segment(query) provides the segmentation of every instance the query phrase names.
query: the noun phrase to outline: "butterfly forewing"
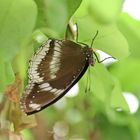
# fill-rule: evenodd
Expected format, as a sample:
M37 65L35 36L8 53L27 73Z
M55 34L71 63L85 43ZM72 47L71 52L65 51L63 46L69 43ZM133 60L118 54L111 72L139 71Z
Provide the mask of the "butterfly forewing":
M41 110L46 107L55 102L64 95L65 95L68 90L79 80L84 73L88 67L89 63L87 60L87 52L90 52L90 56L92 53L87 46L83 48L78 44L68 40L48 40L46 44L41 48L36 53L31 60L30 64L29 73L29 84L26 89L25 92L24 96L22 100L23 108L26 114L32 114Z

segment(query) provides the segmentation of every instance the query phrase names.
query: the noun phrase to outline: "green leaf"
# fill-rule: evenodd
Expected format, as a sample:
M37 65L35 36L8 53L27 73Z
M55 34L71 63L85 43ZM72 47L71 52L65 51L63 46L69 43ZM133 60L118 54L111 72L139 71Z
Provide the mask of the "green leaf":
M119 13L120 14L122 7L123 1L125 0L112 0L114 1L110 0L91 0L89 6L89 14L95 18L98 22L102 24L111 23L115 21L118 17Z
M78 19L77 17L78 24L79 34L78 38L80 42L82 42L87 43L90 47L91 42L95 35L98 29L99 32L96 38L95 38L93 47L103 51L119 59L121 59L127 57L129 54L128 45L126 40L119 30L117 29L116 25L101 25L94 21L91 17L87 16L86 17Z
M90 69L91 71L91 90L96 97L102 101L105 102L107 101L114 86L113 80L112 79L110 75L106 69L102 64L96 64L95 67L94 67Z
M11 84L14 80L15 79L13 70L11 64L13 59L17 54L22 46L23 42L30 36L34 27L37 13L36 5L35 4L32 0L22 0L20 1L16 0L10 1L12 0L6 0L8 1L1 0L0 3L0 48L0 73L0 91L4 91L4 89L7 85Z
M33 33L32 37L33 35L33 41L36 42L41 45L42 43L48 40L48 38L44 35L46 34L44 34L39 30L37 30Z
M128 113L129 109L128 106L122 94L122 91L119 82L113 77L112 76L102 64L97 64L96 62L95 66L90 68L90 73L87 72L83 77L81 81L80 82L80 92L81 92L85 91L87 83L87 79L89 76L90 80L90 85L91 93L93 93L94 98L96 97L99 101L97 102L102 102L103 104L104 110L107 107L116 108L120 108L124 111L127 111ZM81 94L83 94L82 92ZM90 98L92 98L91 96ZM88 75L89 74L91 75ZM94 101L95 103L95 100Z
M12 59L18 52L20 46L22 42L30 36L34 27L37 13L37 11L35 3L31 0L10 0L4 1L6 0L1 0L0 3L0 45L0 56L5 60L3 61L8 61Z
M98 132L100 136L98 140L118 140L118 137L119 139L120 140L137 140L133 138L133 135L130 128L129 128L128 124L124 125L118 125L113 123L109 121L105 115L101 114L100 114L96 116L96 122L95 120L96 126L94 127L96 127L95 131L98 135ZM120 122L122 118L120 116L119 120L120 118ZM123 117L122 115L123 119L126 119ZM122 136L120 137L118 136Z
M18 72L21 79L24 80L27 78L27 71L29 63L29 59L30 60L33 53L34 53L33 49L33 45L32 43L28 44L25 43L25 45L24 43L20 50L17 56L16 55L16 59L14 61L14 66L13 64L14 71Z
M109 0L101 0L103 1L97 0L83 0L79 8L74 15L74 16L78 18L79 17L84 17L88 15L89 16L95 20L100 24L109 24L113 23L117 20L119 15L121 11L124 0L113 0L115 1Z
M6 78L5 75L6 77L5 72L5 66L4 62L0 59L0 92L3 92L6 85Z
M90 73L87 72L83 77L80 83L80 90L83 91L84 91L83 87L84 88L86 89L87 81L87 77L90 76L89 79L90 77L90 87L91 91L95 97L101 101L106 103L106 101L108 101L110 97L109 97L114 86L114 84L112 78L106 69L102 64L95 64L95 66L90 68ZM85 85L85 87L82 86Z
M5 86L11 84L15 79L14 73L12 68L11 63L6 62L6 63L1 60L0 61L0 67L1 65L0 72L0 92L4 92L4 90Z
M140 89L140 74L139 76L140 68L140 60L138 59L129 57L129 58L126 59L113 64L109 69L112 74L119 79L119 80L121 84L121 88L122 86L123 91L129 91L135 93L139 93Z
M140 49L140 45L139 47L140 41L140 33L138 29L140 29L140 21L133 18L127 14L126 13L122 13L118 22L118 26L121 32L123 33L127 40L129 44L131 53L131 56L134 57L140 58L140 53L139 55Z
M114 83L115 85L112 91L111 96L111 107L116 108L120 108L124 111L130 112L128 111L130 111L127 103L124 98L123 93L122 95L122 90L120 86L120 84L118 80L114 78Z
M71 17L79 6L82 0L48 0L35 0L38 6L39 11L38 16L37 24L37 28L44 28L44 29L49 37L58 38L64 38L65 32L66 32L67 24L68 24Z
M6 83L9 84L13 83L15 79L15 77L11 63L7 63L9 62L5 63L5 71L6 79Z

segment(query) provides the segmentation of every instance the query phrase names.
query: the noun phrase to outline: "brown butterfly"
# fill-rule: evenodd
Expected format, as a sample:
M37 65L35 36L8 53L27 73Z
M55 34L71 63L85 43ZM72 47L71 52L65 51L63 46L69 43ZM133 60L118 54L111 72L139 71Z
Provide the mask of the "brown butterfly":
M35 113L54 103L60 99L62 97L76 84L86 71L87 69L90 65L94 65L95 61L93 57L93 51L88 45L81 43L83 44L76 43L72 41L68 40L60 40L50 39L41 46L32 58L29 64L29 69L28 74L29 78L29 82L24 94L21 100L22 107L24 111L27 115Z

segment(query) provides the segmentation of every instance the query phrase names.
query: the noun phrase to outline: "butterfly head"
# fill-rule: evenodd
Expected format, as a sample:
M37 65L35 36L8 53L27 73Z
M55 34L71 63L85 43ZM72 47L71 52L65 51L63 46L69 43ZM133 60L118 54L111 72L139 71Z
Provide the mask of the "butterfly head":
M93 52L94 53L92 48L89 48L88 46L86 47L85 48L86 60L87 60L89 65L94 66L95 62L95 60L93 56Z

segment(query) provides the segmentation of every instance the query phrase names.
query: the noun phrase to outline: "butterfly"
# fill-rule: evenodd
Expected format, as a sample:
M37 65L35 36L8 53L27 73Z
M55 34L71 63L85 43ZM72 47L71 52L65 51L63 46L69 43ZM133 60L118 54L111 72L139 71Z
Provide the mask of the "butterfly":
M28 84L26 88L23 96L21 100L21 105L24 112L28 115L30 115L40 111L45 108L49 106L57 101L67 93L80 79L84 74L90 65L94 66L95 62L95 58L93 56L93 49L87 45L83 43L79 43L69 40L64 40L50 39L44 43L37 51L30 60L29 65L28 75L29 79Z

